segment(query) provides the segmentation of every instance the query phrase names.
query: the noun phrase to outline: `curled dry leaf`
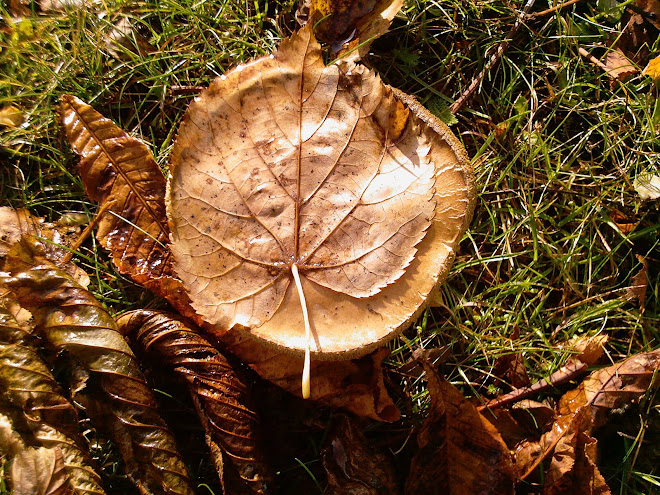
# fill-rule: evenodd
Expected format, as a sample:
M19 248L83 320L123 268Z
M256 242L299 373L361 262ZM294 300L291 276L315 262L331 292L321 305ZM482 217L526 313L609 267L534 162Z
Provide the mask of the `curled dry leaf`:
M246 377L209 343L195 327L181 319L162 313L147 311L137 311L122 316L118 321L121 331L132 336L145 351L155 353L186 380L200 419L207 433L207 441L221 477L233 467L252 493L257 494L268 493L275 478L264 458L264 447L261 443L257 416L254 411ZM226 486L225 480L221 480L227 494L236 492Z
M324 494L329 495L397 495L400 491L397 483L395 471L390 459L383 453L378 452L369 446L367 440L354 422L344 415L338 415L334 426L328 436L328 444L321 453L324 468L327 474L328 486Z
M368 352L407 326L422 310L436 285L445 277L473 207L473 187L469 163L460 144L442 123L431 127L409 109L368 68L345 61L325 67L320 48L308 26L284 42L274 54L238 68L217 79L188 109L173 151L167 200L176 270L192 300L193 309L214 328L248 330L252 336L299 354L310 349L320 357L337 359Z
M80 364L88 375L78 399L87 403L87 412L93 420L106 429L121 451L128 473L136 482L142 493L189 494L193 493L188 480L187 470L176 449L174 439L157 412L157 404L140 371L132 352L117 329L115 322L92 295L73 281L71 277L44 259L38 257L39 249L36 243L23 239L9 254L5 269L10 273L0 276L0 281L9 288L18 301L33 314L36 328L42 338L54 349L67 352L76 363ZM31 258L33 266L25 266Z
M44 447L51 449L58 449L63 459L64 469L74 494L103 494L100 478L91 466L91 462L85 450L85 444L77 432L77 414L70 402L65 398L50 371L34 350L27 344L34 336L24 333L14 318L0 306L0 391L2 395L0 402L12 405L22 412L22 416L36 441Z
M79 171L88 196L100 205L102 214L98 227L97 237L102 246L110 251L113 261L121 273L127 274L140 284L171 301L181 313L187 309L187 296L182 292L179 282L173 277L168 245L169 233L164 206L165 180L151 153L145 144L130 136L113 123L76 97L63 95L61 105L61 113L64 129L73 149L81 158Z
M419 450L413 459L405 490L406 495L438 494L465 495L502 495L514 493L514 475L512 461L508 448L498 432L454 386L439 377L431 367L425 363L428 381L428 388L431 399L429 414L418 434Z

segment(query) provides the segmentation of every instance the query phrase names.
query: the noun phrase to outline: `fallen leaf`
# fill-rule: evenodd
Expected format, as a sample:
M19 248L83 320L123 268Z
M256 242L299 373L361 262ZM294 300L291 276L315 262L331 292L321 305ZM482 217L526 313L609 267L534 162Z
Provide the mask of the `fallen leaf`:
M642 200L654 200L660 198L660 176L649 173L643 173L639 175L634 179L633 186Z
M100 478L91 465L91 461L85 450L85 443L77 432L78 419L75 409L62 392L47 366L30 346L37 344L35 336L22 330L18 323L0 304L0 390L3 402L11 404L21 411L23 420L29 428L34 439L43 446L50 449L57 448L62 455L64 463L64 469L74 494L103 494Z
M149 42L148 39L139 32L131 18L123 16L111 24L112 28L105 37L103 43L109 53L114 57L120 60L125 60L131 58L130 54L136 54L142 56L157 51Z
M25 119L25 113L15 106L11 105L10 106L6 106L0 109L0 126L11 127L18 127L22 125Z
M648 64L643 71L643 74L648 76L657 81L660 77L660 56L654 58L650 60Z
M57 448L51 449L42 447L36 448L29 447L18 454L12 460L9 474L13 495L70 495L74 492L68 482L61 451Z
M12 246L18 243L23 236L32 236L49 241L38 245L43 257L59 265L81 285L86 288L90 282L88 275L80 268L70 263L62 265L62 261L69 253L68 249L77 239L80 234L80 230L77 225L73 225L56 222L55 223L47 222L42 218L31 215L28 211L23 209L17 210L7 207L0 207L0 262L8 253Z
M5 268L9 273L0 274L0 282L9 288L19 303L33 314L37 331L45 342L57 351L65 351L83 367L87 376L74 391L76 398L86 404L87 412L98 425L105 428L122 453L128 474L145 493L193 494L186 468L177 451L173 437L158 414L155 398L146 383L132 352L117 329L115 322L92 295L73 281L70 276L39 256L41 250L36 242L25 238L8 255ZM32 265L26 266L31 259Z
M27 447L21 436L17 431L10 417L0 412L0 455L8 455L12 457Z
M233 70L217 80L189 106L173 150L167 200L176 270L192 300L193 309L213 328L247 330L252 336L299 354L310 350L337 359L368 352L403 329L422 311L432 290L446 276L456 243L467 225L473 202L470 166L458 142L438 119L432 128L400 102L372 71L346 61L324 67L321 51L308 27L284 41L274 54Z
M592 422L589 431L605 424L611 411L632 404L640 399L649 389L658 385L654 378L660 367L660 349L652 352L634 355L619 363L593 372L575 389L564 394L559 402L559 411L562 416L569 416L582 407L587 407L591 414Z
M234 366L205 339L195 327L180 318L152 311L136 311L124 315L117 321L122 333L129 334L147 352L153 353L186 380L199 417L207 433L207 441L221 477L233 467L252 493L261 494L269 493L274 482L274 475L265 460L264 452L265 448L261 441L258 419L253 407L247 379L238 367ZM237 489L228 489L226 480L222 480L226 493L235 493Z
M632 75L636 74L638 70L623 53L620 49L614 48L607 52L603 61L607 75L613 79L621 81Z
M308 0L303 2L298 13L299 18L304 18L306 22L314 26L314 32L319 40L331 46L335 53L346 54L351 52L355 55L353 59L362 58L367 54L372 40L386 32L395 15L402 8L403 0Z
M345 415L340 415L335 418L335 423L328 435L327 446L322 450L321 455L324 468L327 474L328 488L324 491L324 495L397 495L400 491L397 484L395 471L390 459L384 454L377 451L369 446L367 440L360 430L358 426Z
M405 494L410 495L450 494L455 495L502 495L514 493L514 475L511 455L505 443L498 432L454 386L439 377L430 366L425 365L431 402L429 413L417 436L419 449L412 461L410 473L406 482Z
M639 303L640 311L643 312L645 307L646 295L648 284L648 275L649 265L647 260L641 255L637 254L636 256L638 260L642 265L638 272L631 278L631 286L626 289L626 297L629 299L637 299Z
M581 409L574 414L556 445L548 468L545 474L542 495L610 495L610 490L596 465L597 450L596 446L597 441L588 434L590 418L587 409Z
M610 338L605 334L601 334L594 336L590 336L586 335L573 337L565 346L569 351L573 353L571 360L581 362L589 366L592 366L597 363L604 354L605 346Z
M381 348L362 358L345 361L312 361L310 370L315 384L311 389L311 399L332 407L345 409L359 416L390 422L399 420L400 412L391 399L384 385L381 362L391 352L385 348ZM285 354L280 351L256 342L245 335L231 332L222 337L222 342L228 351L240 357L242 361L253 369L262 377L293 394L301 396L300 378L304 358Z
M79 172L89 198L100 205L103 212L98 228L97 238L103 247L110 251L114 263L121 273L129 275L138 283L169 300L183 315L195 317L189 310L187 295L183 292L178 280L173 277L169 249L169 230L165 214L165 180L149 149L141 142L126 133L82 101L72 96L63 95L61 105L61 113L64 129L73 149L81 158Z

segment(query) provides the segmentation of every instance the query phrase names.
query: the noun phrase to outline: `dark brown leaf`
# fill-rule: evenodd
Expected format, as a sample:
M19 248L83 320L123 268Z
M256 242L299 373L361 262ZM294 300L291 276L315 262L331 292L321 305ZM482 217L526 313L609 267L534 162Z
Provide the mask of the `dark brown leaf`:
M311 390L311 399L332 407L343 408L359 416L390 422L398 420L401 414L388 394L384 384L381 361L389 354L389 349L381 348L362 358L345 361L312 361L311 374L314 385ZM223 337L223 343L229 351L238 356L262 377L293 394L301 396L300 379L304 358L290 355L266 346L236 332L232 332Z
M630 299L637 299L639 303L640 311L643 312L645 307L646 298L646 294L648 286L648 275L649 265L647 260L640 255L637 255L637 259L642 265L638 272L632 277L631 286L626 289L626 296Z
M571 418L563 431L558 426L546 434L540 445L549 443L557 435L558 440L554 448L554 452L544 478L543 495L607 495L611 493L596 465L596 440L588 434L590 420L588 408L581 408Z
M452 495L502 495L514 493L514 476L511 455L505 443L497 431L456 388L439 377L430 366L426 365L429 393L431 397L431 407L427 418L418 434L419 450L413 459L405 491L407 495L429 495L433 494Z
M215 464L228 470L233 466L252 494L268 493L275 477L264 459L264 447L260 441L257 416L254 411L246 377L209 343L192 324L181 319L162 313L147 311L139 311L124 315L117 321L123 333L130 333L145 351L155 353L186 380L200 419L207 433L207 441L213 455L218 456ZM227 488L227 483L222 480L227 493L236 493ZM223 470L219 469L219 474L223 478Z
M109 250L119 271L130 276L138 283L171 301L179 311L186 312L187 299L177 279L173 277L168 245L169 234L164 205L165 179L148 148L141 142L133 138L91 107L73 96L63 95L61 109L64 128L73 149L81 158L79 171L89 197L103 208L110 206L103 214L98 227L97 237L102 246Z
M350 420L347 416L339 415L328 437L328 444L321 453L324 468L327 474L328 486L324 495L395 495L400 493L397 483L395 471L390 459L384 454L377 451L369 446L367 440L355 423Z
M132 352L117 329L115 322L92 295L73 281L70 276L47 261L34 256L39 250L35 243L24 239L9 255L5 268L11 273L1 276L0 281L8 287L19 302L33 314L37 330L42 338L55 350L65 351L89 376L76 392L80 399L88 404L87 413L107 430L119 448L126 464L126 470L144 494L193 494L188 479L187 470L177 451L173 437L158 414L156 402L140 371ZM31 258L33 263L31 267L24 266Z

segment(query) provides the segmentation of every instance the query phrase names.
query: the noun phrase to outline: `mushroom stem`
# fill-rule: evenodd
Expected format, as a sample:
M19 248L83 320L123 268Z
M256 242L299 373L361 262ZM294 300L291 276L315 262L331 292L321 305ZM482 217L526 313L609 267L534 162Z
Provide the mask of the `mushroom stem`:
M303 317L306 334L306 342L302 381L302 395L304 399L308 399L310 396L310 376L311 372L310 345L311 330L306 302L298 270L297 265L293 264L291 268L292 273L299 296L303 314Z

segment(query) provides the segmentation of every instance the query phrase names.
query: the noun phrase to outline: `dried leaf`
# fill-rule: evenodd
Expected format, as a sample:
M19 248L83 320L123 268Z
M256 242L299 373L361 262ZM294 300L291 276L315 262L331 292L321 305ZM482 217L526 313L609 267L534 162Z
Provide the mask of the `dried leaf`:
M15 106L11 105L0 108L0 126L11 127L18 127L24 123L25 117L25 113Z
M632 75L636 74L638 70L630 61L621 50L614 48L606 53L603 63L604 63L607 75L613 79L619 80L623 80Z
M600 334L595 336L589 336L585 335L571 339L566 346L570 351L574 353L571 360L581 362L589 366L592 366L598 362L604 353L604 348L608 340L608 336L605 334Z
M395 471L390 459L369 446L367 440L357 426L346 416L340 415L336 418L336 422L328 437L328 444L321 453L324 468L327 474L328 486L324 494L329 495L395 495L400 493L397 483Z
M0 277L0 281L8 287L21 305L30 310L34 316L36 327L43 339L54 349L66 352L90 374L80 399L88 402L87 413L106 428L121 451L128 472L143 493L192 494L186 468L177 452L174 440L156 410L157 404L140 371L132 352L117 329L115 322L92 295L74 282L67 274L44 259L34 257L39 251L38 247L24 239L15 249L16 256L9 255L7 270L11 273ZM25 268L25 264L31 258L34 266Z
M660 349L652 352L635 355L617 364L592 372L576 389L566 393L560 400L559 405L560 414L564 416L574 414L580 407L586 407L590 410L592 421L589 431L605 424L611 410L620 408L631 404L637 401L652 387L657 386L657 380L653 381L655 374L660 368Z
M469 219L473 201L470 166L461 147L445 126L437 122L433 128L407 109L377 77L365 67L346 62L324 66L320 49L309 28L303 28L271 55L219 77L188 109L173 152L168 201L175 266L198 314L219 330L248 328L251 334L272 344L301 353L307 349L337 358L367 352L405 327L422 310L436 284L446 275L455 247ZM308 338L304 307L309 308L313 338ZM299 272L300 288L293 283Z
M626 297L630 299L638 299L640 309L643 313L645 306L646 298L646 294L648 286L648 273L649 267L648 262L645 258L638 254L636 256L638 260L642 265L639 271L632 277L631 286L626 289Z
M13 459L10 470L10 476L13 495L68 495L73 493L66 474L62 454L57 448L51 449L41 447L39 448L27 448L21 452Z
M419 450L413 459L405 491L406 495L436 494L467 495L482 494L502 495L514 493L514 477L512 461L508 448L497 431L455 387L440 378L430 366L426 365L429 393L431 397L431 407L427 418L418 434Z
M91 466L91 462L84 450L84 443L77 431L77 415L75 409L63 395L60 388L47 367L35 351L26 345L35 340L34 336L25 333L11 315L0 306L0 389L3 399L22 411L23 417L37 442L50 449L57 448L63 456L64 468L73 492L77 494L104 494L100 482L100 478Z
M401 414L388 394L384 384L381 361L390 354L388 349L381 348L364 357L347 361L312 361L311 372L314 382L311 392L311 399L332 407L345 409L359 416L390 422L398 420ZM300 371L303 366L303 358L285 354L277 350L259 343L245 336L233 332L223 337L223 343L228 351L240 357L243 362L255 370L259 375L291 393L301 396Z
M113 261L121 273L129 275L138 283L171 301L183 313L187 307L187 296L182 293L179 282L173 277L168 246L169 233L164 206L165 180L151 153L143 143L133 138L79 99L68 95L63 95L61 106L62 120L67 137L73 149L81 158L79 171L89 197L103 208L107 208L99 223L97 237L102 246L110 251Z
M25 444L22 437L16 430L11 420L7 415L0 413L0 454L8 454L11 458L26 448Z
M333 51L346 53L356 49L354 59L361 58L367 54L372 40L386 32L395 15L401 8L404 0L306 0L302 5L298 12L299 17L307 18L307 22L315 27L315 34L320 41L332 46Z
M576 411L555 447L552 458L544 479L543 495L610 495L610 490L596 465L596 440L588 434L590 418L587 408Z
M207 433L207 441L213 455L219 456L215 463L227 468L224 458L235 470L254 495L268 493L274 481L274 476L264 459L264 450L259 433L258 418L253 409L247 379L237 367L232 365L190 324L179 318L156 312L140 311L125 314L118 322L123 333L130 332L145 351L153 352L186 380L200 419ZM226 493L234 493L233 490L226 489Z
M660 79L660 55L650 60L648 64L643 71L643 74L648 76L657 81Z
M649 172L638 175L634 180L633 185L636 191L642 200L654 200L660 198L660 175L655 175Z

